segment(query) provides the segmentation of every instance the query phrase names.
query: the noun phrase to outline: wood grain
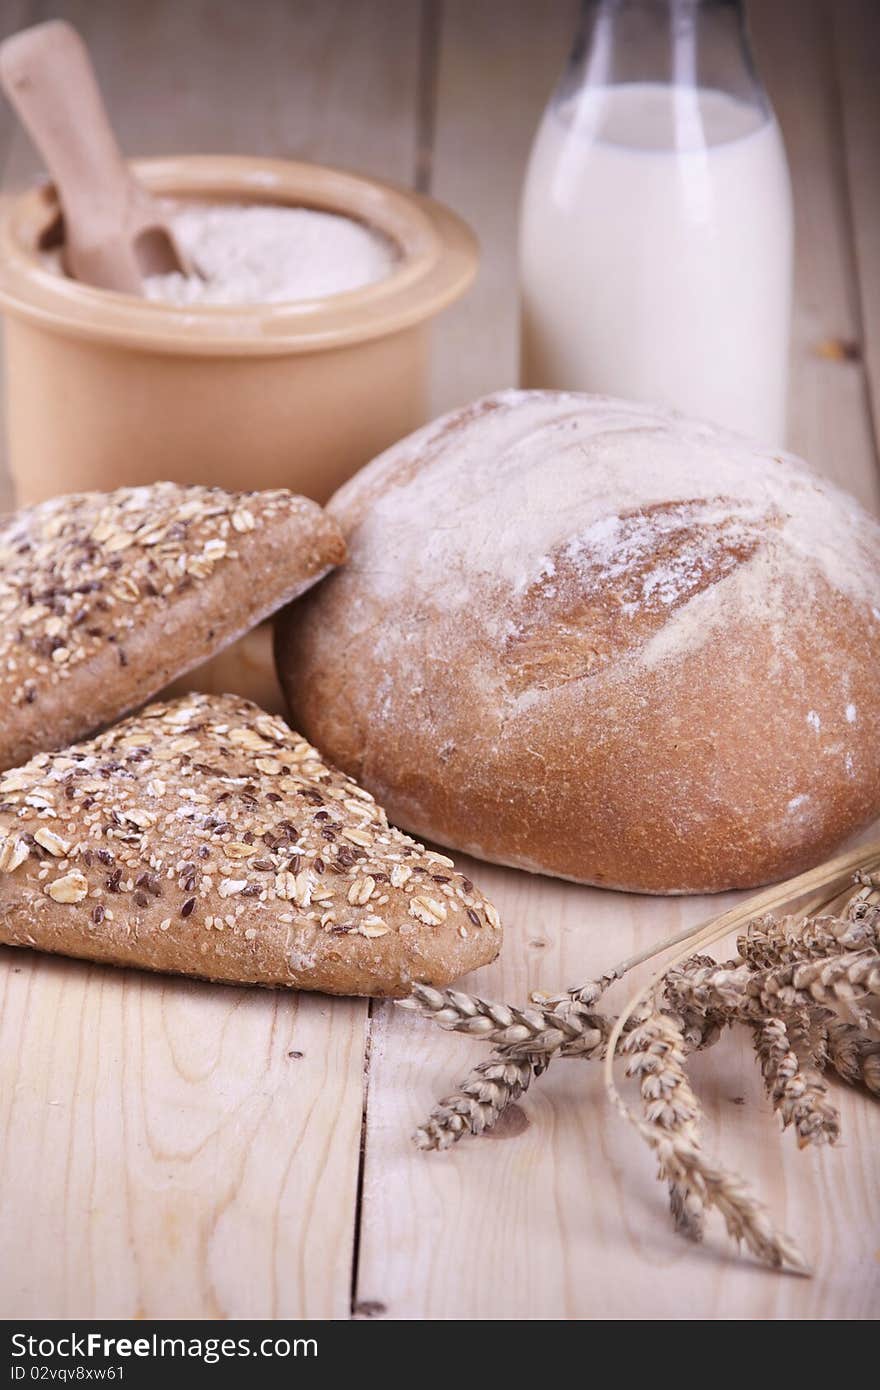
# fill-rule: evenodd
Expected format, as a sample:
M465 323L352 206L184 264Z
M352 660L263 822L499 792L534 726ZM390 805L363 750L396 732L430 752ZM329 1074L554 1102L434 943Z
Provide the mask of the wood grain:
M356 1213L366 1004L206 987L87 967L6 950L0 953L0 1064L2 1305L6 1316L348 1317ZM129 152L214 150L299 156L357 167L409 184L416 165L419 14L403 0L323 0L307 3L261 0L257 25L252 7L201 0L119 6L111 0L68 0L51 11L74 22L89 43L116 128ZM39 173L39 162L23 133L13 133L6 149L3 188L20 187ZM24 7L9 28L43 16Z
M796 229L795 290L789 407L789 441L792 448L853 493L872 510L880 508L880 485L863 362L848 355L847 345L861 341L859 296L849 205L849 190L838 88L831 6L823 0L803 0L795 24L783 0L750 6L756 51L783 131L793 178Z
M360 1116L364 1009L359 1002L205 986L5 951L0 976L0 1244L4 1252L3 1303L5 1316L102 1317L336 1317L347 1316Z
M861 338L855 342L863 355L875 438L880 417L880 179L878 175L878 141L880 134L880 7L860 0L840 0L833 10L838 86L847 174L848 209L852 227L859 298Z
M21 28L31 25L43 17L40 0L6 0L0 16L0 40L4 39ZM11 108L4 98L0 95L0 200L6 194L5 172L11 145L16 132L16 120ZM5 462L5 438L3 434L3 405L0 403L0 514L11 509L14 504L12 485ZM3 383L0 401L5 401L5 335L0 335L0 377Z
M735 1257L716 1223L702 1249L674 1238L651 1158L606 1105L597 1072L583 1062L560 1062L521 1104L528 1127L503 1139L466 1140L445 1155L413 1153L405 1137L485 1050L384 1005L374 1014L358 1297L382 1303L393 1317L616 1318L838 1318L871 1316L880 1311L880 1163L870 1137L876 1119L870 1100L850 1092L840 1094L845 1139L840 1152L799 1154L790 1136L780 1137L744 1037L730 1036L695 1068L707 1114L707 1149L751 1179L774 1213L803 1244L816 1269L813 1280L777 1276ZM877 503L878 485L862 365L822 355L821 343L857 334L858 299L826 8L820 3L803 4L795 27L783 2L751 6L758 56L785 133L794 183L798 232L791 419L792 444L869 503ZM440 384L456 398L476 379L480 390L509 382L514 366L514 211L529 135L507 109L518 72L532 123L536 95L553 87L559 37L554 22L536 33L527 5L504 4L504 19L489 6L447 5L442 33L433 186L452 195L481 232L489 280L450 317ZM474 864L473 873L501 910L507 928L502 960L469 982L490 997L523 1003L533 989L557 989L589 978L646 943L724 909L722 899L653 900L584 889ZM486 179L462 156L486 140Z
M464 0L447 0L443 7L436 75L434 134L429 191L457 209L475 229L483 251L475 288L439 320L434 331L431 404L436 415L488 392L518 384L517 227L522 176L537 123L566 59L578 11L577 0L559 0L541 7L540 23L536 22L535 7L526 0L483 0L477 5Z

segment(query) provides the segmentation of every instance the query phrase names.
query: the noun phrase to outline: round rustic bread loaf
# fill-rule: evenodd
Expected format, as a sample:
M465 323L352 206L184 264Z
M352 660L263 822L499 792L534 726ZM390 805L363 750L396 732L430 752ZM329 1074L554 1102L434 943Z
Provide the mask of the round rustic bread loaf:
M417 834L490 860L599 885L669 894L750 886L793 873L815 861L880 812L880 527L852 500L791 456L769 453L721 430L648 407L576 394L509 391L444 417L386 452L338 492L329 507L349 539L350 563L282 616L275 637L279 670L296 726L332 760L373 792L396 822Z

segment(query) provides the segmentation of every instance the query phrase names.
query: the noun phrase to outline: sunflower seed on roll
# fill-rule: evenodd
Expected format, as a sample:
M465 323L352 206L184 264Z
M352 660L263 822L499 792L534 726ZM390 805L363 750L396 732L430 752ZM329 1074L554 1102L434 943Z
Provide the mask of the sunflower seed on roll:
M344 558L345 548L338 527L316 503L285 491L230 493L219 489L158 483L148 486L62 496L23 510L0 521L0 696L4 712L0 737L0 767L7 767L93 731L156 694L168 681L194 668L308 587Z
M236 983L295 987L337 994L395 995L407 993L413 980L443 985L496 957L502 939L498 914L469 879L456 872L452 860L392 828L371 795L325 763L315 749L276 717L237 697L192 694L171 703L156 703L98 736L57 753L41 753L25 765L0 775L0 942L100 961Z

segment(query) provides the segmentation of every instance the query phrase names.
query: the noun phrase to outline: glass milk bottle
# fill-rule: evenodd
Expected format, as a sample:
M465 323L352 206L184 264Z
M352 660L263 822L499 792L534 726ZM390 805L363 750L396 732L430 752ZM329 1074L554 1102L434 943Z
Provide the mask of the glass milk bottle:
M535 138L523 192L520 237L522 339L521 376L523 386L586 390L664 404L779 446L784 442L793 249L791 192L784 147L770 104L753 67L740 3L731 0L588 0L568 66Z

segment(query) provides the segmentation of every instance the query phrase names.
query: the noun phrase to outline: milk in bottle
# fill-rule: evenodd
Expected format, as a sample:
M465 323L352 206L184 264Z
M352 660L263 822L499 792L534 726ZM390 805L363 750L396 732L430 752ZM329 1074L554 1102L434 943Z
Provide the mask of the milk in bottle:
M785 152L773 113L749 66L736 6L720 0L601 0L587 7L593 42L576 50L574 63L546 112L533 147L523 193L520 238L522 383L527 386L581 389L665 404L779 445L784 439L792 273L792 208ZM726 61L709 63L700 47L716 53L721 37L731 46Z

